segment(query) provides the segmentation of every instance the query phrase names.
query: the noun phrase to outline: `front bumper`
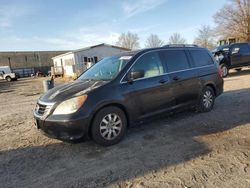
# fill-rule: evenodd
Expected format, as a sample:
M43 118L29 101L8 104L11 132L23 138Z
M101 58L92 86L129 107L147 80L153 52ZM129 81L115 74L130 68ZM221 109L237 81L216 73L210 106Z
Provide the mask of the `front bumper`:
M83 118L74 120L67 117L65 119L61 117L60 118L56 118L52 116L48 116L48 117L44 119L40 117L34 112L35 123L37 128L43 132L47 136L52 138L56 138L62 140L66 140L70 141L79 139L85 137L87 137L88 133L89 122L88 118Z

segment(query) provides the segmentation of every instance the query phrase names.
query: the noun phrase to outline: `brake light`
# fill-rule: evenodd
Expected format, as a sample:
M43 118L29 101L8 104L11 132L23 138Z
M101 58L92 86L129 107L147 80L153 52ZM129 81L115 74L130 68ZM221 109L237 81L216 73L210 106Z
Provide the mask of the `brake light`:
M221 77L223 77L223 73L222 70L220 66L218 66L218 73L219 77L223 78Z

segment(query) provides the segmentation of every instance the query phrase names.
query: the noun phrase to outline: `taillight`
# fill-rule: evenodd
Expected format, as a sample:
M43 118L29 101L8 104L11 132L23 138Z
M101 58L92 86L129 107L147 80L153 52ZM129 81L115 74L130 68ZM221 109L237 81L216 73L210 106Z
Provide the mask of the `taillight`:
M221 67L222 66L218 66L218 75L222 78L223 77L223 73Z

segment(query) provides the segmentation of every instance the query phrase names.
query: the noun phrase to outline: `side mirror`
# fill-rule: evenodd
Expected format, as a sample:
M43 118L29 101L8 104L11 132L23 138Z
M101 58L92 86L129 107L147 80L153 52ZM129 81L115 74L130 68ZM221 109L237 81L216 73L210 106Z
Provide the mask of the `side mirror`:
M130 81L130 82L136 79L143 78L145 74L144 70L139 70L135 71L131 71L128 75L128 81Z

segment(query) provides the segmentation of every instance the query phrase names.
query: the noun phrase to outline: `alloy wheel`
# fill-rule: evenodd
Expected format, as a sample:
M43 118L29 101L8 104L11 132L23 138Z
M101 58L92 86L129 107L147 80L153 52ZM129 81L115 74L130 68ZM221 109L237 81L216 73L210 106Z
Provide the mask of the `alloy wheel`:
M102 137L107 140L112 140L116 138L120 133L122 128L122 121L118 114L113 113L109 113L111 114L106 115L102 120L100 124L100 132Z
M208 109L209 108L213 105L213 96L211 92L211 90L210 92L209 90L205 92L203 96L203 101L204 107Z

